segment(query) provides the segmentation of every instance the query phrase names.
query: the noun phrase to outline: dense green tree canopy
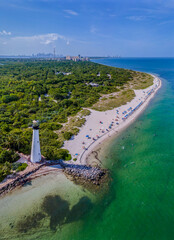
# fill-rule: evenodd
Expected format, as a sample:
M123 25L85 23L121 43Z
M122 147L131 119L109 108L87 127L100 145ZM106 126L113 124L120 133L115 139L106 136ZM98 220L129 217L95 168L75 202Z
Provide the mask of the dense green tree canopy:
M101 94L106 94L118 91L118 87L123 85L129 81L131 81L136 73L130 70L115 68L97 64L90 62L84 62L62 61L58 62L52 61L46 61L20 59L0 59L0 92L0 132L1 136L0 143L0 169L4 168L7 173L10 167L5 162L12 162L16 160L16 151L29 154L31 149L32 128L31 128L32 120L36 119L40 121L40 130L41 150L43 155L49 159L59 158L70 159L67 151L60 149L64 140L71 138L72 134L77 133L78 129L74 129L73 133L69 132L62 132L63 140L55 131L62 129L62 123L66 122L69 116L75 115L84 107L90 107L99 100ZM96 86L91 85L95 82Z

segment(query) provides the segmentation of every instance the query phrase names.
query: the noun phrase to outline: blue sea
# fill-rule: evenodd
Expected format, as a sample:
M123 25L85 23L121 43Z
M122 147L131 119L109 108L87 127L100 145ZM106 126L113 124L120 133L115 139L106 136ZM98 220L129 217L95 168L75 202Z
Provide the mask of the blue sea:
M146 109L139 117L136 121L110 143L102 157L103 164L110 170L112 180L109 184L107 192L100 196L96 192L91 192L86 189L71 182L61 175L61 177L52 175L33 181L31 185L19 190L15 193L0 199L0 239L22 239L32 240L36 239L65 240L174 240L174 124L174 58L125 58L115 59L97 59L92 61L110 66L129 69L157 74L162 80L162 88L159 90ZM62 217L66 217L66 223L61 225Z

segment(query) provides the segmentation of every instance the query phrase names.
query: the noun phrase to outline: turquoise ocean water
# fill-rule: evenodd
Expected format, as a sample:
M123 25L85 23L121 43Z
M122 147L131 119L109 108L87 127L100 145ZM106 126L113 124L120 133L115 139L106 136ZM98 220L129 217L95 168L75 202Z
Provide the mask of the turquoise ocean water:
M116 138L111 143L103 155L102 159L105 166L110 169L112 178L108 192L101 197L81 187L70 182L65 177L52 175L43 177L34 181L28 186L12 194L0 199L0 239L24 239L31 240L38 239L44 240L48 239L53 240L164 240L174 240L174 123L174 59L161 58L142 59L132 58L122 59L103 59L95 60L95 62L112 66L125 68L157 74L162 80L162 87L152 100L147 108L135 122Z

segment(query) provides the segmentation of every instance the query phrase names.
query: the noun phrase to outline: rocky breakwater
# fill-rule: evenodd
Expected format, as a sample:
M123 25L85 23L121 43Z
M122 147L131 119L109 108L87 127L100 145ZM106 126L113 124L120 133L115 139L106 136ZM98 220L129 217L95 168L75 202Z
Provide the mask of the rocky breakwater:
M60 162L61 165L65 174L71 177L72 179L73 180L78 183L84 183L89 182L95 185L100 185L106 177L107 175L108 177L108 170L99 168L100 167L95 167L84 165L82 165L68 164L64 162Z

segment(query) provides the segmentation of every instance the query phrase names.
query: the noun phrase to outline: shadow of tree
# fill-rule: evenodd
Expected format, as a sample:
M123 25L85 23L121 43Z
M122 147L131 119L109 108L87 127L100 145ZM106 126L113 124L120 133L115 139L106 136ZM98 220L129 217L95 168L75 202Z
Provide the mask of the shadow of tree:
M69 213L69 203L65 200L61 199L61 197L57 195L53 196L46 196L43 202L41 207L44 212L50 217L50 229L52 230L56 230L56 227L63 224L65 220L65 218Z
M42 212L38 212L31 215L27 216L26 216L17 223L17 228L18 232L23 233L25 233L29 231L30 230L35 228L35 229L40 227L40 223L43 218L45 218L45 214L42 213Z
M92 210L93 206L92 202L91 201L88 197L82 197L77 204L73 206L66 219L65 223L70 223L72 222L81 220L87 213Z
M91 201L88 197L82 197L77 204L73 206L71 210L70 209L69 203L58 195L49 195L44 198L44 199L41 205L41 211L35 213L31 215L26 216L17 223L17 231L23 233L25 233L32 229L35 229L40 227L41 226L41 222L44 218L48 217L49 219L49 226L52 231L56 231L57 227L62 225L83 219L83 218L93 207L93 205Z

